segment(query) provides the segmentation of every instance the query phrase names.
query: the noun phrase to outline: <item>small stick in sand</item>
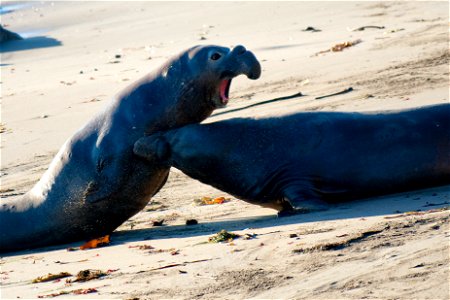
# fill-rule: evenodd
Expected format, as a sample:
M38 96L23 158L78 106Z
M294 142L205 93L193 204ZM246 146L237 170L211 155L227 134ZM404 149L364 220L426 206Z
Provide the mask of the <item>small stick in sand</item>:
M348 31L364 31L366 29L385 29L385 26L376 26L371 25L367 26L365 26L359 27Z
M325 98L334 96L343 94L353 91L353 88L351 87L348 88L342 91L335 93L327 95L321 96L315 98L316 100Z
M200 260L188 261L181 263L176 263L163 266L155 268L153 268L146 271L149 272L150 271L160 270L175 267L180 266L184 266L188 264L202 262L204 262L209 261L214 259L202 259ZM143 271L139 271L138 273L147 272Z

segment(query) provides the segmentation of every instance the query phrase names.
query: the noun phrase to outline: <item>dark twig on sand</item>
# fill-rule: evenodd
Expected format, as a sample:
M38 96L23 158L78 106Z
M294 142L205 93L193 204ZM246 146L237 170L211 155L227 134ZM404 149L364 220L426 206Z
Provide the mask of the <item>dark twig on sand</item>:
M315 98L316 100L325 98L334 96L348 93L349 92L353 91L353 88L351 87L348 88L342 91L335 93L322 96L317 97Z
M146 270L147 271L152 271L165 269L180 266L184 266L188 264L195 263L204 262L209 261L214 259L202 259L200 260L188 261L181 263L176 263L163 266ZM140 273L145 272L145 271L139 271L138 273Z
M353 29L352 31L364 31L366 29L385 29L385 27L383 26L372 26L368 25L370 26L364 26Z

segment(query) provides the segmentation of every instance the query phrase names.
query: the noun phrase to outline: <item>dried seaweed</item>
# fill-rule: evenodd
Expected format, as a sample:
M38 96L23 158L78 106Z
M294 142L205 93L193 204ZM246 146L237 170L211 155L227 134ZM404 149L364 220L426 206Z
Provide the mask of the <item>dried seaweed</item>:
M101 247L108 245L110 242L110 237L111 236L107 235L106 236L91 240L80 246L80 249L83 250Z
M361 39L357 39L357 40L340 43L336 44L329 49L317 52L312 56L316 56L330 52L340 52L344 50L346 48L348 48L358 44L362 42L362 40Z
M214 198L212 197L205 196L203 197L198 199L194 199L194 204L201 206L205 205L209 205L222 204L230 200L231 199L227 198L223 197L224 196Z
M51 298L63 295L71 294L78 295L82 295L84 294L95 293L99 291L95 288L87 288L85 289L79 289L68 291L61 291L57 293L55 293L44 295L39 295L36 297L41 298Z
M213 236L208 238L208 242L212 243L229 242L239 237L240 237L240 235L232 233L229 232L225 230L222 230Z
M58 279L68 277L73 275L67 272L61 272L57 274L48 273L47 275L46 275L38 277L32 280L32 283L38 283L52 281Z
M70 282L83 282L91 280L100 278L108 275L109 274L100 270L88 269L80 271L79 271L77 275L76 274L76 279Z

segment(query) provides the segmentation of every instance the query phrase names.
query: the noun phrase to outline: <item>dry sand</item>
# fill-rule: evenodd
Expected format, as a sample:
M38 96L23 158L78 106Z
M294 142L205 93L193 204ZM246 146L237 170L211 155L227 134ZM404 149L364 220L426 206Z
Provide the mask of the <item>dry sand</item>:
M307 110L356 111L390 110L449 102L449 2L182 2L27 2L18 10L2 15L2 23L7 29L24 35L27 40L2 48L1 72L1 166L1 198L19 197L38 180L63 142L99 110L116 92L157 66L174 53L196 44L244 45L258 56L263 66L263 77L255 82L242 78L234 79L228 113L212 116L206 122L236 117L278 115ZM221 205L194 206L194 198L229 196L191 179L174 169L168 182L143 211L122 225L112 236L111 246L90 250L66 251L77 244L8 254L1 258L1 299L31 298L95 287L90 294L63 294L57 298L102 299L118 298L129 299L241 299L245 298L342 299L380 298L385 299L449 299L449 214L450 186L342 204L326 212L278 218L273 210L260 208L233 198ZM98 269L108 273L104 277L85 282L67 283L65 279L43 283L30 283L37 276L65 271L74 275L85 269ZM243 235L231 243L207 244L208 237L222 229ZM339 52L316 53L328 49L335 44L359 39L363 42ZM303 97L244 108L248 105L302 91ZM351 87L353 92L317 100L316 97L340 91ZM152 220L164 219L164 227L152 227ZM184 226L186 219L198 219L199 225ZM384 26L357 31L351 30L362 26ZM302 31L309 26L317 27L321 32ZM16 2L2 2L6 7Z

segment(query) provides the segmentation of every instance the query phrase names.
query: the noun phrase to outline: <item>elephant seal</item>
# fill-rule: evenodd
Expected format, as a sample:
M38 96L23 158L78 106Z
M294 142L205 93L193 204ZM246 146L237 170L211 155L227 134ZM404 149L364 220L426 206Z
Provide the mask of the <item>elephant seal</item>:
M252 52L239 45L232 49L216 46L197 46L189 49L172 58L158 69L127 88L116 96L108 106L71 137L62 147L39 182L22 198L15 201L2 200L0 207L0 248L2 252L95 238L108 234L144 207L155 193L160 189L167 179L169 168L160 164L152 164L133 154L133 145L141 137L160 131L178 127L191 123L200 122L209 116L214 109L226 105L232 78L244 73L249 79L257 79L261 72L260 64Z
M373 113L308 112L262 119L233 119L209 124L193 125L143 138L136 143L134 149L135 153L150 160L158 159L180 170L189 176L248 202L276 209L283 215L295 211L303 212L324 209L332 203L440 185L450 184L450 103L397 112Z
M0 43L4 43L9 41L18 40L22 40L23 38L18 34L10 31L4 28L0 24Z

